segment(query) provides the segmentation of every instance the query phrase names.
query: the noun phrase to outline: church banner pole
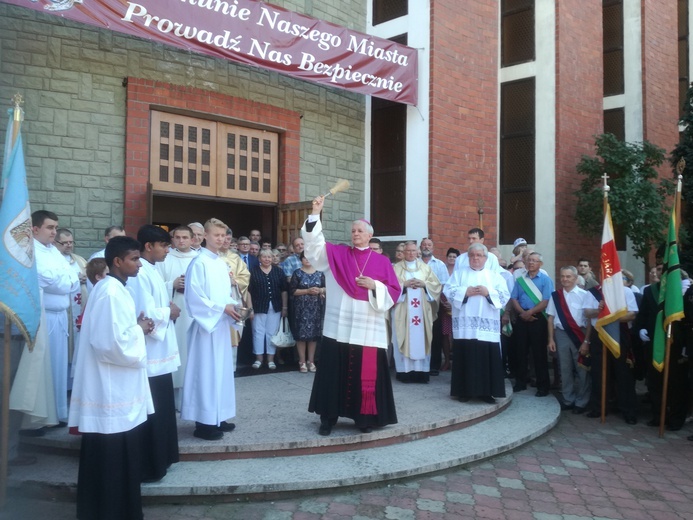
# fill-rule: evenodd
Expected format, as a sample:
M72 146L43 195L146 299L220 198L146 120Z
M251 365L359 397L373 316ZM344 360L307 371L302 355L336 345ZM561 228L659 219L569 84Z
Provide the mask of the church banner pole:
M11 365L11 321L9 315L5 313L4 320L3 347L4 345L3 364L2 407L1 414L2 428L0 432L0 509L5 507L8 471L9 417L9 404ZM19 134L21 123L21 110L19 106L21 99L15 96L15 101L10 150L12 150Z
M601 409L601 416L600 418L601 424L605 424L606 410L607 375L607 347L603 343L602 348L602 363L601 386L601 401L600 405ZM608 176L605 171L603 178L604 182L603 189L603 215L606 216L607 212L609 187L607 183L608 180Z
M668 389L669 371L670 355L672 339L672 325L670 322L667 328L667 337L665 347L664 369L662 395L660 407L659 437L662 438L664 435L666 408Z

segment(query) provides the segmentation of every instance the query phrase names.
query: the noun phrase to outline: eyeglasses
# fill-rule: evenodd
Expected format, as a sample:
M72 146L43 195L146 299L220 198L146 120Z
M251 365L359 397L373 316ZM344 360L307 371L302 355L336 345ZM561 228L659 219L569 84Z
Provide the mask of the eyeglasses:
M280 252L284 252L288 250L285 248L278 248L277 250Z
M65 246L74 245L74 241L65 241L61 242L56 240L55 243Z

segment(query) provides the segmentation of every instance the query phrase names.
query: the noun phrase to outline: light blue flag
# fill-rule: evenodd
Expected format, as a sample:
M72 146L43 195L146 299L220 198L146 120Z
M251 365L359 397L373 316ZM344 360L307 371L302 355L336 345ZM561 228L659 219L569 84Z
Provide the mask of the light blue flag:
M3 197L0 209L0 312L8 316L31 347L34 343L39 325L40 317L40 298L33 240L31 214L29 202L21 134L18 134L14 146L10 148L10 141L12 133L12 117L8 127L5 159L2 172Z

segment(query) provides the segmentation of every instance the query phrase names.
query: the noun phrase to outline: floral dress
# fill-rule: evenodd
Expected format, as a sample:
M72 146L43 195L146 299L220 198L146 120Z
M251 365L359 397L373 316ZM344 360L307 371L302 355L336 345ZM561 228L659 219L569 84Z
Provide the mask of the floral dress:
M293 299L294 316L292 329L295 339L299 341L315 341L321 338L322 334L322 322L324 311L324 297L320 295L305 295L295 296L294 294L297 289L308 289L314 287L325 288L325 279L324 274L320 271L316 271L312 273L307 273L299 268L293 273L290 284L290 293Z

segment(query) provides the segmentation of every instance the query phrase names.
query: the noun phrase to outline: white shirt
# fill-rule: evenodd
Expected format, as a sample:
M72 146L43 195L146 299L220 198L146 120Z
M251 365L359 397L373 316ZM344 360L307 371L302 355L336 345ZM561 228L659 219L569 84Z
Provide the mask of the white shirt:
M77 426L81 432L109 434L129 431L145 421L154 411L146 369L147 357L144 334L137 322L134 302L130 294L119 280L110 275L96 285L91 295L83 318L68 422L69 426Z
M562 290L571 314L576 323L580 327L586 327L587 321L584 315L585 303L585 299L587 296L587 292L576 285L573 289L569 292L562 288L559 290ZM554 316L554 327L564 331L565 328L557 314L556 307L552 296L549 301L546 311L549 316Z
M638 312L638 307L633 292L625 287L624 288L624 292L626 301L627 311L630 312ZM594 310L598 308L599 303L594 296L590 291L585 291L589 294L584 298L584 309ZM597 317L591 319L592 326L595 326L597 321Z
M431 269L441 283L442 284L446 282L449 277L446 265L444 262L432 256L427 264Z

